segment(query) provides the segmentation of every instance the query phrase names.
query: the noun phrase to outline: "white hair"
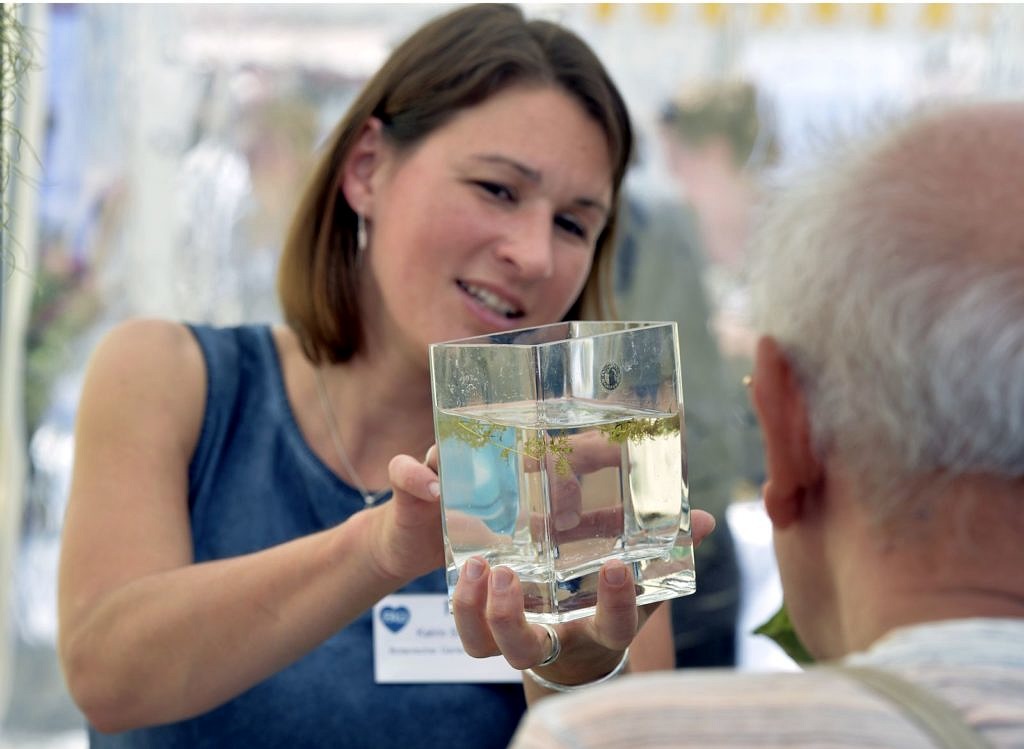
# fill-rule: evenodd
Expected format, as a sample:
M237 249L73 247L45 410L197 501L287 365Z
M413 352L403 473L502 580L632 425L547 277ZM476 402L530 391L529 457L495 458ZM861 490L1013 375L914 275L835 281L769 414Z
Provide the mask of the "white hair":
M846 151L795 182L768 207L751 244L751 300L756 327L777 339L794 366L808 402L814 450L820 455L833 450L864 482L865 495L877 502L922 478L985 474L1011 478L1024 478L1024 103L989 102L918 115L887 133Z

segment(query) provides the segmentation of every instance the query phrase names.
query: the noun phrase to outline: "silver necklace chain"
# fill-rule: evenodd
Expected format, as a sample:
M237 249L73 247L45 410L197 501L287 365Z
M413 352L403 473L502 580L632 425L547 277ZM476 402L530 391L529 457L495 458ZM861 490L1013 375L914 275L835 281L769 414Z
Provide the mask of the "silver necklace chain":
M386 489L376 492L370 492L354 467L342 446L332 404L330 403L322 377L320 366L314 366L314 373L320 402L335 451L355 487L363 498L366 505L371 506L388 494L391 489Z

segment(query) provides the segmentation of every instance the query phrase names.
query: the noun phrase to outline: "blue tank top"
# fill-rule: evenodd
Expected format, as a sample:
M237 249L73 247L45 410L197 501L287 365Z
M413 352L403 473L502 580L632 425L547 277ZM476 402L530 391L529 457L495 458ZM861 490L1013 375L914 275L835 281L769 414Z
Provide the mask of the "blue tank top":
M177 723L109 735L90 730L91 747L174 748L351 747L433 747L481 749L506 746L526 706L520 684L375 684L373 675L372 612L367 612L298 661L209 713ZM335 526L365 506L361 496L319 461L302 436L287 399L280 364L270 329L264 325L227 328L191 326L206 359L208 394L201 434L189 468L189 505L196 562L241 555ZM402 592L445 592L442 569L411 582Z

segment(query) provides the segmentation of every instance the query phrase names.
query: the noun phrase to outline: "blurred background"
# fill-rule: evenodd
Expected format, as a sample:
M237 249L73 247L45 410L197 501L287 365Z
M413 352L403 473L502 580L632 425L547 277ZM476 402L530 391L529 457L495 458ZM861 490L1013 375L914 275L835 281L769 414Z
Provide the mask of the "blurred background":
M279 319L273 285L278 251L294 200L320 143L364 80L407 33L447 4L347 4L333 5L255 5L5 4L3 8L3 258L0 288L0 747L85 747L82 718L65 692L55 656L55 575L73 446L73 423L83 367L95 342L110 326L129 316L144 315L228 324ZM858 133L923 102L980 94L1019 95L1024 91L1024 7L1010 4L543 4L525 4L528 14L558 20L575 30L596 49L626 96L639 131L638 158L630 178L615 281L621 317L679 321L691 467L691 502L727 518L741 574L735 662L744 669L796 667L772 642L749 633L782 602L765 518L757 496L763 474L756 428L741 385L752 345L745 317L743 242L752 206L790 171L843 135Z

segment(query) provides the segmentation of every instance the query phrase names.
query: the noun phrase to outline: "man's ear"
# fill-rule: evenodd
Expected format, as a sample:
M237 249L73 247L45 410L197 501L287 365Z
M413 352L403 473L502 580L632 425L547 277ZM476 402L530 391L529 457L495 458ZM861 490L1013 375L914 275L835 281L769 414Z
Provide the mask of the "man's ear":
M356 213L367 217L372 211L372 207L374 191L373 176L383 162L386 148L382 130L383 126L379 118L371 117L364 124L345 160L342 164L337 178L338 184L348 203Z
M823 475L822 465L812 450L810 423L805 400L796 372L784 352L774 339L766 336L758 340L751 386L753 403L761 427L768 480L764 487L764 499L767 512L775 527L784 528L797 520L806 509L805 504L810 494L810 490L818 485Z

